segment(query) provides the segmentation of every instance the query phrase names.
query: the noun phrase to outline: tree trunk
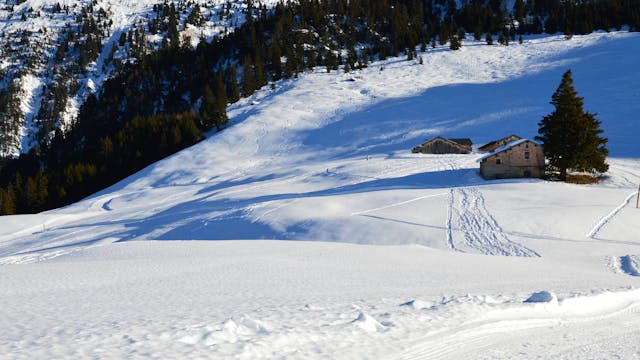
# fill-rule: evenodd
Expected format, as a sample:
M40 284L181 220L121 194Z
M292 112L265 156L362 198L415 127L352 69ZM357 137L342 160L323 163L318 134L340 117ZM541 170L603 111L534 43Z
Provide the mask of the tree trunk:
M567 173L567 168L561 168L560 171L560 180L562 181L566 181Z

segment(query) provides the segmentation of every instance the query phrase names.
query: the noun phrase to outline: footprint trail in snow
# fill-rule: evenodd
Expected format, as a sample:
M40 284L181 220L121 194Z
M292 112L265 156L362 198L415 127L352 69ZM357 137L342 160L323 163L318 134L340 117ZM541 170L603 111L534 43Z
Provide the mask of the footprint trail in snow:
M538 253L524 246L510 240L485 206L485 200L481 192L474 187L451 189L449 203L449 214L447 222L447 242L452 249L464 252L474 252L489 255L517 256L530 257L539 257Z

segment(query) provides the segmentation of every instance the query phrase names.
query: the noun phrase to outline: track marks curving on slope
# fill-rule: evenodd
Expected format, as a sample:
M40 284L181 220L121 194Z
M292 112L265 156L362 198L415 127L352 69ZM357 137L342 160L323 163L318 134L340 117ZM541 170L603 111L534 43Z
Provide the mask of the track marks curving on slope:
M447 224L447 242L452 249L460 251L468 251L491 255L535 257L540 256L536 252L524 246L510 240L485 206L485 200L481 192L474 187L451 189L449 212Z
M624 208L628 205L635 196L639 193L636 191L627 196L625 200L621 204L608 214L602 218L597 223L586 236L595 239L597 234L601 231L601 229L607 225L611 220L614 217Z

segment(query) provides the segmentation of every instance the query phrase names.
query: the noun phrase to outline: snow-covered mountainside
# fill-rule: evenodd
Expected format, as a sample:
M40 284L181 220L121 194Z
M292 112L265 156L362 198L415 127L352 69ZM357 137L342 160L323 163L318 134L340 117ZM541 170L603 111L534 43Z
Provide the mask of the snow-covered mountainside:
M139 357L188 358L397 358L401 359L474 358L631 358L639 356L640 302L640 209L634 208L640 176L637 116L640 111L640 71L640 34L614 32L572 37L556 36L525 37L523 44L497 47L469 41L457 52L438 47L422 54L423 63L394 58L348 74L319 70L277 84L231 106L229 128L79 203L43 214L0 217L0 352L15 358ZM552 110L550 98L566 69L572 68L576 87L588 111L598 113L611 152L607 177L598 185L574 185L530 179L485 181L478 175L479 155L412 155L410 148L433 136L469 137L478 145L513 133L530 138L536 134L538 121Z
M103 82L128 61L135 61L138 55L160 48L167 33L161 25L150 34L148 24L167 22L163 6L175 5L180 40L191 42L194 47L203 39L210 41L216 36L223 36L245 21L246 0L171 1L151 0L127 1L105 0L25 0L5 2L0 9L0 95L6 97L7 106L0 108L0 157L27 152L49 133L58 128L64 131L70 126L88 95L99 91ZM277 0L253 1L255 7L272 6ZM192 14L198 5L197 18Z

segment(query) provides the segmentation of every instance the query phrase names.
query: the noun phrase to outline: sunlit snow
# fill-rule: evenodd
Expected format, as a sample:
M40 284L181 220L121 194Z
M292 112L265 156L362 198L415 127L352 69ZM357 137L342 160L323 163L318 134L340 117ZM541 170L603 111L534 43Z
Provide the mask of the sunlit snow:
M371 64L366 70L348 73L319 70L279 83L229 107L230 127L77 204L40 214L0 217L0 353L16 358L329 358L459 359L466 358L632 358L640 355L640 276L640 210L634 207L640 176L639 84L640 34L616 32L573 37L547 36L525 38L523 45L493 46L467 41L459 52L437 47L422 54L424 65L400 58ZM477 169L480 152L468 155L414 155L409 150L431 136L470 137L476 146L512 134L533 138L540 118L551 111L550 98L568 67L572 69L576 87L588 111L597 113L609 142L611 169L598 185L575 185L531 179L482 180Z

